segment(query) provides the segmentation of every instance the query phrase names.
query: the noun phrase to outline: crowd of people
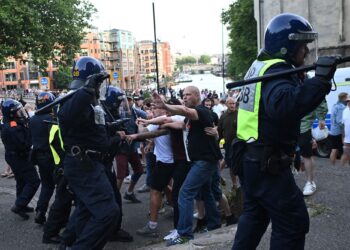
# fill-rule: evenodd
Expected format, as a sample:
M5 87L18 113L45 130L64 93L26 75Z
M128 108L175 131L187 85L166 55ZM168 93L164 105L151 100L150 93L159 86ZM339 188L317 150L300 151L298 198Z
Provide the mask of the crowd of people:
M177 95L169 95L153 92L149 99L139 95L128 96L120 88L109 86L101 99L100 86L108 77L101 62L93 57L80 57L73 65L73 79L69 86L75 93L67 98L58 99L50 92L39 93L36 97L36 113L27 106L27 113L22 102L9 98L4 100L1 106L3 117L1 136L5 149L5 159L13 171L16 182L16 199L11 211L25 220L29 219L28 213L36 211L34 222L45 226L42 241L46 244L60 244L60 249L103 249L108 241L133 242L132 234L122 229L123 204L122 199L135 203L140 203L134 190L146 168L145 184L138 191L150 193L149 221L134 233L146 237L158 237L165 234L158 229L158 215L164 200L173 208L173 228L164 238L168 246L185 243L194 238L194 233L202 233L220 228L223 222L217 206L223 210L225 226L239 223L232 249L256 249L270 221L272 225L271 249L304 249L305 236L309 229L309 219L303 195L312 195L315 191L312 128L313 122L317 117L320 129L325 129L326 104L324 100L331 88L330 82L336 69L336 58L320 57L316 63L315 77L308 79L293 75L243 87L240 93L234 92L221 98L217 93L188 86ZM293 14L281 14L274 18L268 26L265 36L265 46L247 73L248 78L288 70L303 65L308 49L307 44L318 37L306 19ZM332 110L331 145L331 163L335 162L338 151L343 147L342 165L350 161L350 99L346 93L341 93ZM244 194L244 211L240 214L232 214L227 198L220 188L221 170L229 166L233 188L241 187ZM296 185L291 168L293 162L296 169L305 169L307 181L302 193ZM41 184L41 188L36 209L28 206ZM127 178L128 186L124 194L119 193ZM197 208L197 225L193 227L195 204ZM277 40L286 35L288 42ZM219 143L224 141L222 154ZM49 205L55 191L53 202ZM71 214L73 202L75 206Z

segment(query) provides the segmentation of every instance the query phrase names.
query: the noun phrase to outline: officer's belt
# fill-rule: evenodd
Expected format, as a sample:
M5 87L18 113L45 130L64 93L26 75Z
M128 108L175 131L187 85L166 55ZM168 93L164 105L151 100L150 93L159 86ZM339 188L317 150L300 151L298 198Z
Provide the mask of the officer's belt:
M105 152L101 152L94 149L89 149L82 146L76 145L72 145L74 146L65 146L65 155L72 157L74 157L81 153L87 155L92 159L98 160L101 161L105 159L105 158L108 154Z
M24 156L28 156L30 152L30 150L28 151L9 151L7 150L5 154L17 156L23 157Z
M249 154L249 156L257 159L261 159L263 156L264 150L264 146L262 145L256 146L258 145L249 145L249 142L246 147L246 152L248 156Z

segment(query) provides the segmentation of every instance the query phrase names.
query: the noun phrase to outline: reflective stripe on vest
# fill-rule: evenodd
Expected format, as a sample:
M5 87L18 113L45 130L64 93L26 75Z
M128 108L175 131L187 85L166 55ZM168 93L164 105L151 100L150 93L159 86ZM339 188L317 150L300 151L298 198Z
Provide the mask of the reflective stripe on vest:
M244 86L241 90L240 95L238 99L239 103L239 107L237 121L237 137L249 143L256 141L258 138L258 120L261 95L261 82L257 82ZM259 61L255 61L250 68L247 73L244 79L247 79L264 75L264 74L272 65L286 61L279 59L271 59L273 60Z
M58 133L61 148L64 149L64 146L60 131L58 125L52 125L51 129L50 130L49 139L49 143L50 147L53 157L55 165L57 165L59 164L61 159L56 150L52 145L52 143L55 137L55 134Z

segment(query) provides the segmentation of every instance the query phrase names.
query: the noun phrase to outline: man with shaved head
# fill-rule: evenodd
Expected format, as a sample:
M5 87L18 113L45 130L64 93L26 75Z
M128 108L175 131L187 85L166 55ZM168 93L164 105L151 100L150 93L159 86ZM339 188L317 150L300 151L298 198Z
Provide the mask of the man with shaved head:
M156 108L162 108L174 115L181 115L186 117L183 123L183 128L187 134L186 144L187 148L187 155L191 163L191 168L181 188L178 200L179 210L179 219L177 227L178 237L172 240L168 241L168 246L178 244L182 244L193 238L192 226L193 222L193 202L199 193L204 199L205 207L208 223L207 230L213 230L221 226L221 220L211 189L211 181L217 170L219 161L222 157L218 144L215 137L206 133L206 128L215 126L214 124L211 112L207 107L201 105L200 92L198 88L193 86L185 87L183 94L183 98L185 106L179 105L167 105L155 92L153 95Z

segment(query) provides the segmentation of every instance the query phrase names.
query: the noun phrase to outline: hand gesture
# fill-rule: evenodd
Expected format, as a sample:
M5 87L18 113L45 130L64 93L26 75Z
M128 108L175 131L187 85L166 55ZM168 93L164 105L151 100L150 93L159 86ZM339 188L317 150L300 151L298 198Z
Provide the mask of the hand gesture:
M130 144L137 138L137 134L133 134L131 135L126 135L125 137L126 141Z
M136 123L137 125L141 125L145 126L149 125L148 120L141 118L137 118Z
M117 133L123 141L124 140L126 136L125 132L123 131L116 131L116 135Z

